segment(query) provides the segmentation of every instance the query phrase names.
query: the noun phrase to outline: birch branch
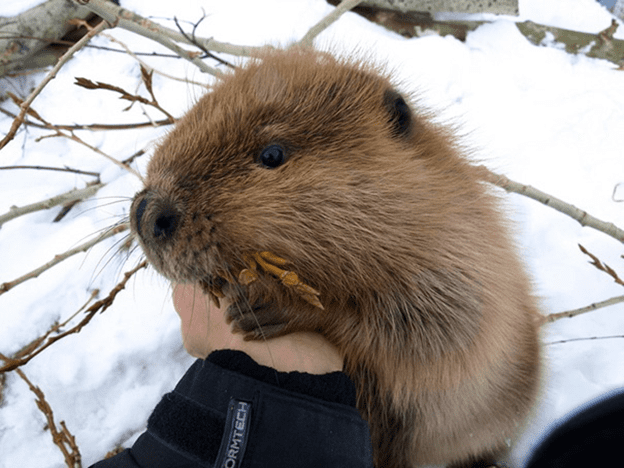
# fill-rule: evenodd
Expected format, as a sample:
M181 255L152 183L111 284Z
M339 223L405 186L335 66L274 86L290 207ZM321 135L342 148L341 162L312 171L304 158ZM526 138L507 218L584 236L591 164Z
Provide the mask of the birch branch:
M104 184L100 182L94 184L90 184L81 189L75 189L65 193L49 198L45 200L20 207L12 206L7 213L0 215L0 228L6 222L16 218L20 216L38 211L44 210L73 201L86 199L94 195Z
M88 250L95 245L104 240L128 229L128 224L120 224L106 231L102 234L93 239L63 253L55 255L52 260L30 272L14 280L0 284L0 296L14 287L30 279L36 278L42 273L70 257L78 253L87 251Z
M624 302L624 295L618 296L602 301L594 303L584 307L572 310L551 314L544 317L544 323L550 323L562 318L569 318L606 307L618 304Z
M305 47L311 47L315 38L323 31L326 29L336 21L346 12L360 4L364 0L343 0L333 11L310 29L299 42L299 44Z
M77 42L61 57L57 63L36 88L20 106L20 112L17 117L13 122L9 131L0 142L0 150L6 146L14 137L17 131L23 122L25 116L30 106L35 99L41 92L46 85L55 77L61 68L74 54L88 43L90 39L108 27L107 21L102 21Z
M14 72L54 65L61 54L63 46L69 47L73 44L61 39L75 29L71 19L80 19L85 20L93 18L93 13L84 7L80 7L65 0L48 0L13 17L0 17L0 76Z
M567 215L578 222L585 227L590 227L606 234L612 237L622 243L624 243L624 231L613 224L598 219L590 215L586 212L557 198L530 186L513 181L502 175L493 172L484 166L479 166L482 171L487 181L509 192L513 192L533 199L562 213Z
M207 85L185 78L176 77L163 72L159 70L154 68L147 63L142 60L123 42L112 36L108 34L101 34L112 42L119 44L125 51L129 55L135 59L142 67L159 75L175 81L184 82L182 83L191 84L205 88L209 87Z
M264 47L240 46L216 41L211 38L194 37L192 41L179 32L155 23L144 17L105 0L73 0L74 2L85 6L95 13L116 26L146 37L159 43L173 51L180 56L190 61L203 71L216 76L220 76L221 72L205 64L197 57L197 53L189 52L174 43L179 42L189 45L198 46L205 49L237 56L251 56L265 49Z

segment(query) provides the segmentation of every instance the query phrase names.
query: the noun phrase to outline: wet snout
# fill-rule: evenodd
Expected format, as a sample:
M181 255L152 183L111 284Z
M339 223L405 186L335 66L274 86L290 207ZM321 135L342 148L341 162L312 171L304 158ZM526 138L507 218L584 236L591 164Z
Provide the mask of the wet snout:
M162 274L169 279L180 283L201 280L212 277L215 267L215 259L218 255L218 243L215 239L213 233L215 226L209 214L203 214L191 206L187 198L175 195L175 191L158 188L148 188L136 194L131 207L130 218L131 227L150 263Z
M174 237L179 226L182 213L180 207L177 207L171 199L146 191L138 194L133 202L131 212L131 223L134 230L145 243L156 242L168 242Z

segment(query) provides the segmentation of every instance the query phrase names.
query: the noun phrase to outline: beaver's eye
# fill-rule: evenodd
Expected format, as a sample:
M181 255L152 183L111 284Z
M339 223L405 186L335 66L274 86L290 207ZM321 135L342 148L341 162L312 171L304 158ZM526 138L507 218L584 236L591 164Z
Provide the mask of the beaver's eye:
M257 162L261 165L266 168L271 169L275 168L285 163L287 158L286 157L284 149L282 146L274 144L267 147L262 150L258 158Z

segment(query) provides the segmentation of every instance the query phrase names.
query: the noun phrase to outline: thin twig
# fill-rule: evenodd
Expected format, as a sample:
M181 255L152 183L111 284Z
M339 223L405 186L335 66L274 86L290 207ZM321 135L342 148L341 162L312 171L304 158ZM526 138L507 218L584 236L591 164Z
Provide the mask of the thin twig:
M122 8L107 0L72 0L77 3L85 6L102 18L117 26L153 40L171 48L162 41L171 44L171 40L191 45L200 45L204 49L236 56L250 57L262 51L266 48L264 47L242 46L215 41L211 38L194 37L196 44L191 42L179 32L165 27L126 9ZM220 72L212 68L218 75ZM183 58L188 58L181 54Z
M0 354L0 358L4 360L5 364L0 369L0 374L14 370L24 365L44 350L57 341L71 334L79 333L93 318L98 312L102 313L112 305L118 293L125 288L126 283L137 271L147 266L146 259L134 268L124 274L124 279L111 290L107 297L92 304L85 312L85 316L77 325L66 331L52 337L47 338L45 344L39 346L28 354L17 358L10 358Z
M124 164L128 165L132 163L137 158L143 155L147 152L145 149L140 149L133 154L127 158L121 161Z
M56 322L49 328L47 332L33 340L22 348L11 357L14 359L21 358L29 355L35 352L45 341L52 333L56 333L63 328L88 306L91 301L93 301L100 291L99 289L94 289L91 293L89 298L81 307L62 323Z
M91 131L98 130L105 131L134 129L148 127L156 127L160 126L171 125L170 119L137 123L121 124L86 124L82 125L46 124L37 123L24 118L23 125L30 126L37 128L55 130L67 130L71 131L82 130L87 130ZM0 112L12 118L16 118L18 116L0 107Z
M35 394L36 398L35 402L38 408L43 414L47 421L47 427L50 431L54 443L60 450L65 458L65 462L68 468L80 468L82 465L80 452L74 437L68 429L64 421L60 422L61 429L59 430L55 424L53 412L50 406L46 400L44 394L39 387L34 386L21 369L15 370L21 378L26 382L30 390ZM4 358L1 354L0 357Z
M589 337L573 338L561 340L550 342L544 343L547 345L552 345L580 341L602 340L603 339L620 339L624 338L624 335L610 335L608 336L599 336Z
M55 171L73 173L98 177L101 175L99 173L70 168L71 167L56 167L33 165L15 165L13 166L4 166L0 167L0 170L8 170L23 169L38 170Z
M311 47L315 38L323 31L336 21L346 12L357 6L363 0L343 0L333 11L310 29L299 42L300 45L306 47Z
M36 278L42 273L70 257L78 253L86 251L95 245L104 240L128 229L128 224L120 224L93 239L63 253L54 256L52 260L30 272L14 280L0 284L0 295L1 295L18 285L30 279Z
M24 35L3 35L2 39L6 40L13 39L34 39L47 42L50 45L62 45L71 46L76 42L74 41L59 39L44 39L40 37ZM163 58L169 58L180 59L182 58L175 54L168 54L153 52L133 52L133 55ZM88 44L83 48L90 49L102 50L104 51L125 54L127 51L110 47ZM111 36L106 35L102 35L116 42ZM9 76L15 76L13 71L6 74Z
M20 207L14 206L10 208L8 212L0 216L0 227L6 222L23 215L42 210L44 210L76 200L82 200L93 196L104 184L99 182L88 184L85 188L79 189L75 189L65 193L49 198L45 200Z
M66 133L61 131L57 129L55 135L50 135L46 137L39 137L36 141L53 136L57 136L64 137L81 144L86 147L90 149L94 152L102 156L110 161L114 164L123 169L136 176L139 180L143 181L143 177L134 169L128 165L105 153L102 150L87 143L72 132Z
M601 302L593 303L588 306L572 310L551 314L544 317L544 323L550 323L562 318L569 318L606 307L624 302L624 295L620 296L617 296Z
M593 254L580 244L578 244L579 248L585 255L589 256L592 260L590 263L599 270L604 272L611 276L618 285L624 286L624 282L617 274L613 269L603 262L602 262Z
M74 54L74 53L87 44L90 39L109 26L106 21L102 21L97 26L92 29L73 46L67 50L52 69L35 89L22 104L20 107L20 112L17 117L13 122L9 131L0 142L0 150L14 138L17 131L23 122L23 120L30 106L36 97L40 94L43 89L57 74L60 69Z
M152 98L151 101L141 96L132 94L117 86L101 82L94 82L88 79L81 77L76 77L75 85L91 90L95 90L99 89L113 91L121 94L120 98L131 102L132 103L137 102L151 106L155 108L167 116L171 123L175 123L175 119L171 114L161 107L154 96L151 84L151 78L153 70L149 70L142 66L141 67L142 80Z
M598 219L590 215L586 212L578 208L559 199L530 186L521 184L511 180L504 176L493 172L484 166L480 166L486 179L491 183L500 187L509 192L517 193L526 196L569 216L577 221L583 226L591 227L612 237L620 242L624 243L624 231L613 224Z
M172 80L194 85L199 86L205 88L210 87L205 84L199 83L186 78L182 78L173 76L156 69L139 58L126 44L114 37L108 34L101 34L111 41L118 44L125 50L127 54L134 58L140 65L150 71L152 71L164 77ZM177 55L173 55L177 58L182 58Z
M205 13L193 26L193 30L191 38L188 36L179 23L178 19L174 16L174 22L180 33L185 37L187 41L194 45L204 52L206 56L218 62L222 65L224 65L232 69L237 68L232 64L211 53L210 51L206 49L199 43L197 41L195 32L200 23L206 18Z
M173 32L178 41L189 43L182 35L172 30L169 30L135 13L123 8L119 7L112 2L105 0L73 0L78 4L83 5L113 25L117 26L148 38L166 47L174 52L181 57L189 61L195 65L202 71L217 77L221 75L220 71L204 63L198 56L199 54L185 50L170 39Z

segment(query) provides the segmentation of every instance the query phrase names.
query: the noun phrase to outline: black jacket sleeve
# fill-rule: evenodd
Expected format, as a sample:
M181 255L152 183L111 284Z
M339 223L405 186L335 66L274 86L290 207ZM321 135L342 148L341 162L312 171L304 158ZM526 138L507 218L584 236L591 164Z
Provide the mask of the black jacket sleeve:
M326 467L355 468L372 467L372 452L368 427L355 408L355 387L346 375L339 372L323 375L314 375L296 372L281 373L258 364L242 352L226 350L212 353L206 360L197 360L184 376L173 391L164 396L149 418L147 430L138 438L133 447L112 458L97 463L90 468L167 468L226 467L230 468L275 467L311 468Z

